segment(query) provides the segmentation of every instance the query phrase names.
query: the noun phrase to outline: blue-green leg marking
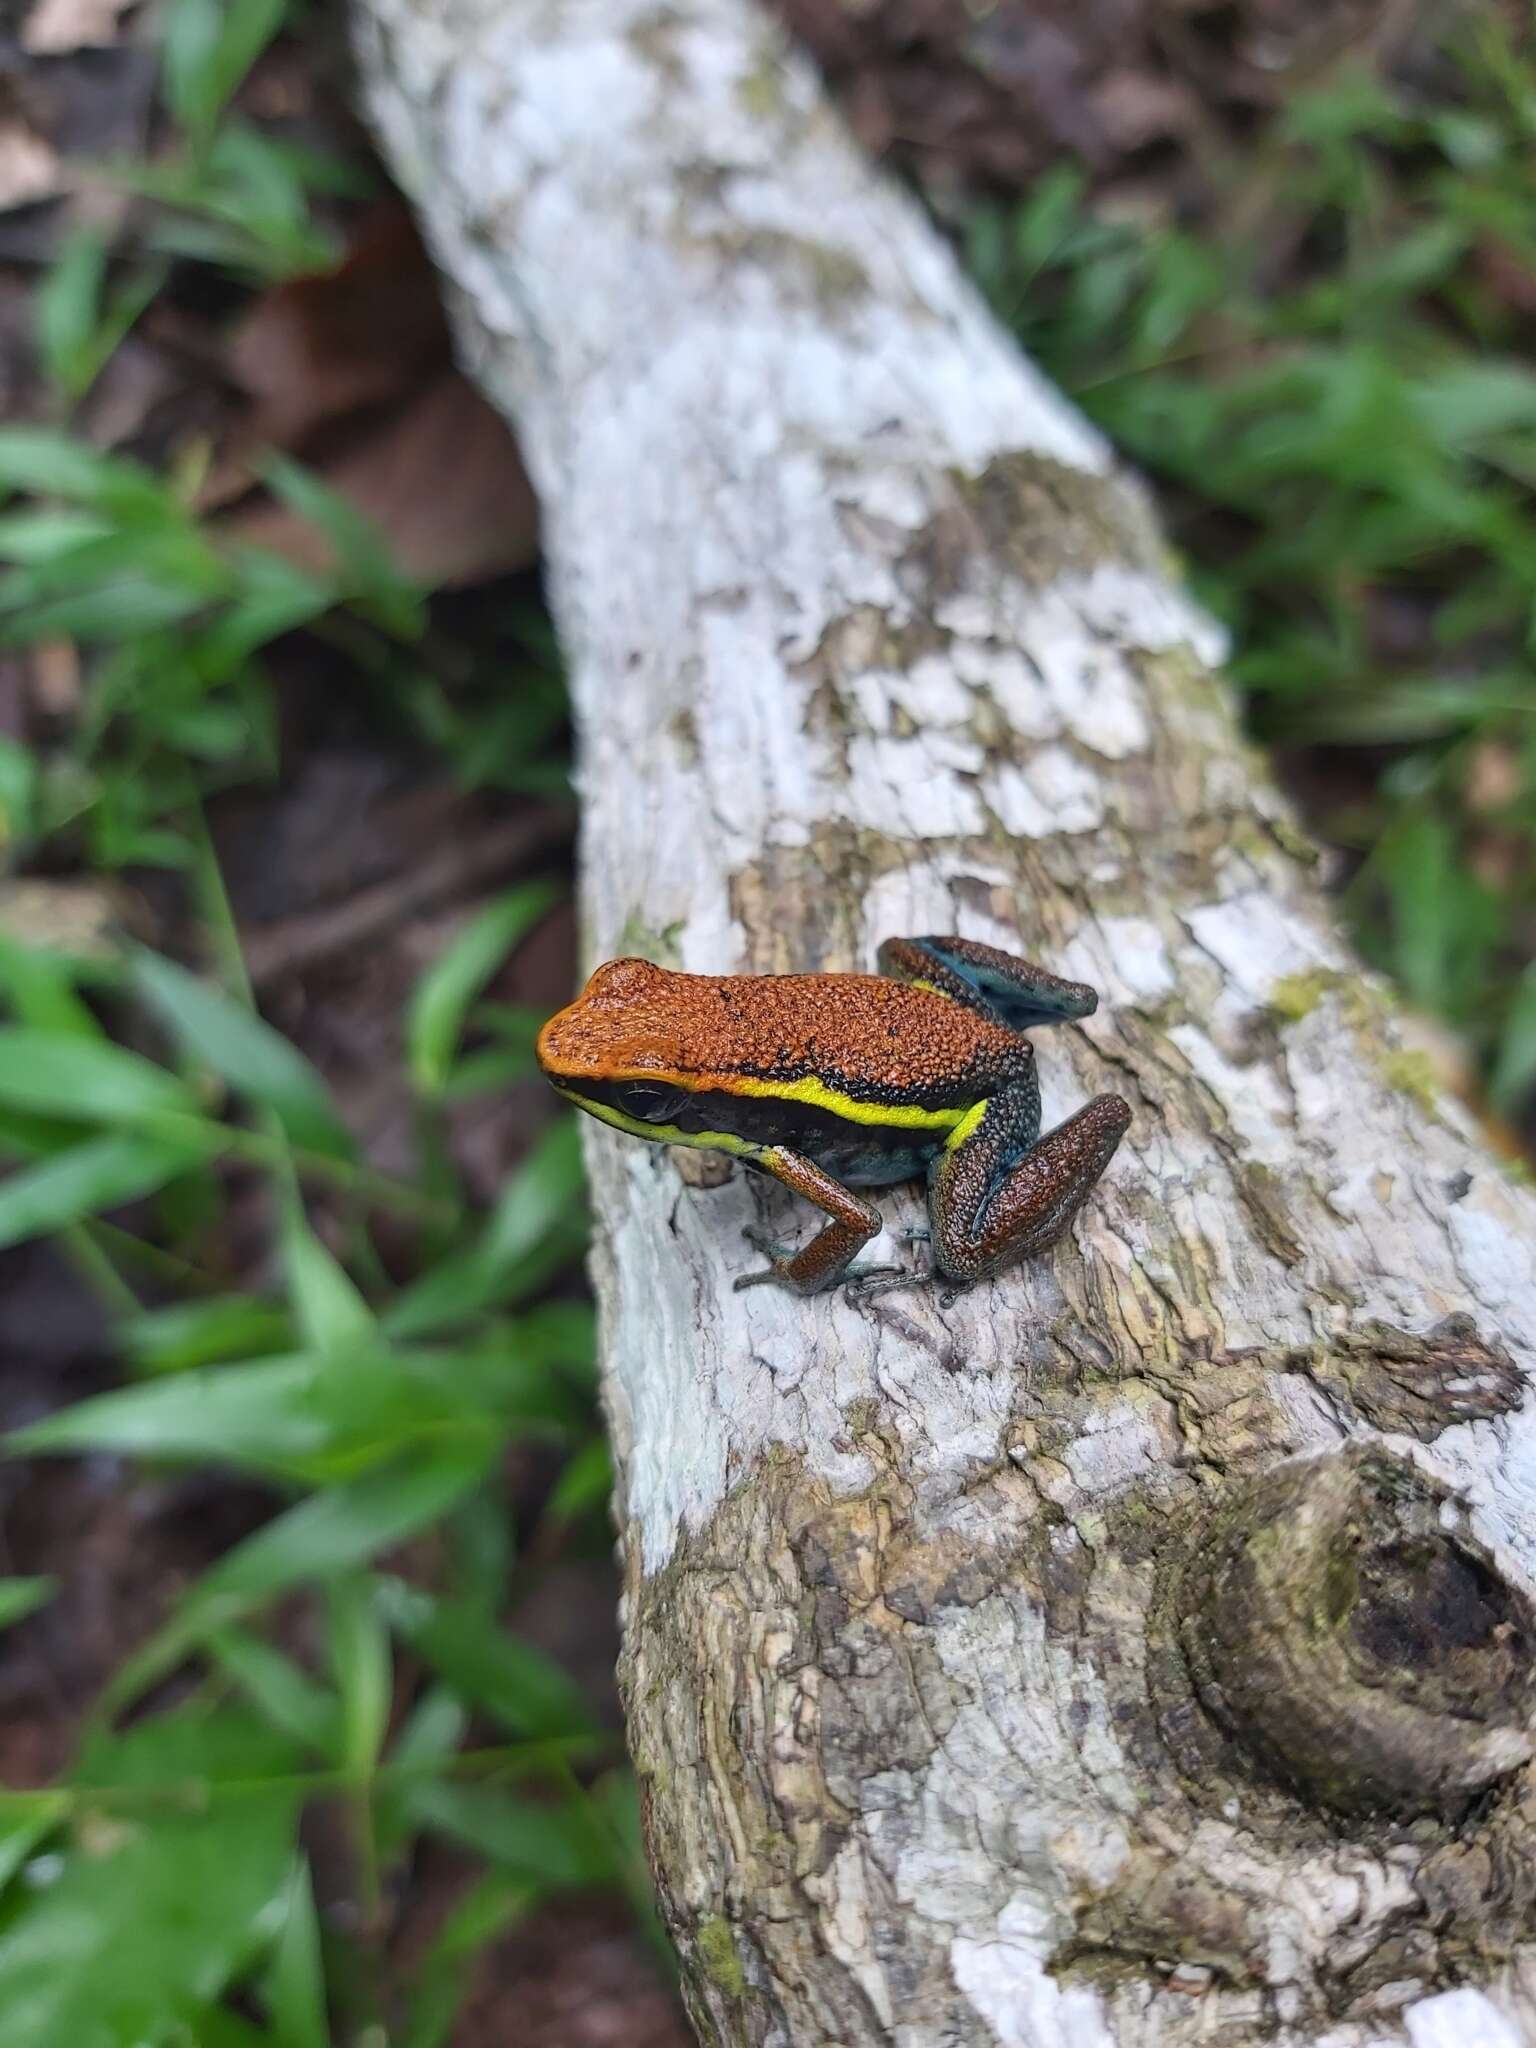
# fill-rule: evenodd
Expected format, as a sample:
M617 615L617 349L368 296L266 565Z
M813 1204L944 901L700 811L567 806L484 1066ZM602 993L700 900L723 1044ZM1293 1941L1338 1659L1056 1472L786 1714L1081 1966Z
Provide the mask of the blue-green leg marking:
M1085 1017L1097 1009L1097 994L1091 987L1059 978L1039 966L978 942L955 937L889 938L880 945L877 958L880 972L904 981L923 983L1015 1029Z

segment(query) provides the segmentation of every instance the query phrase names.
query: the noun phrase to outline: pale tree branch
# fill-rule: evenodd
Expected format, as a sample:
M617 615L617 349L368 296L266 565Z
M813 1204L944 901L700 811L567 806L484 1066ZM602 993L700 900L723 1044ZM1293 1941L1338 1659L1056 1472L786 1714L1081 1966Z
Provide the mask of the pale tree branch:
M711 971L867 966L882 935L958 931L1025 952L1103 992L1097 1017L1037 1041L1052 1117L1108 1087L1131 1101L1136 1121L1105 1183L1054 1255L945 1304L933 1289L866 1302L731 1291L761 1211L795 1235L810 1219L741 1176L704 1188L662 1150L591 1131L605 1384L620 1469L629 1726L659 1885L702 2038L734 2044L1293 2044L1489 2048L1536 2042L1536 1786L1530 1761L1536 1439L1525 1381L1536 1343L1536 1209L1425 1066L1335 932L1313 856L1235 729L1211 631L1185 600L1144 506L1103 445L996 330L929 221L853 150L810 73L747 0L356 0L368 106L451 287L464 361L516 426L536 489L579 725L587 947ZM922 1220L915 1193L880 1199L896 1231Z

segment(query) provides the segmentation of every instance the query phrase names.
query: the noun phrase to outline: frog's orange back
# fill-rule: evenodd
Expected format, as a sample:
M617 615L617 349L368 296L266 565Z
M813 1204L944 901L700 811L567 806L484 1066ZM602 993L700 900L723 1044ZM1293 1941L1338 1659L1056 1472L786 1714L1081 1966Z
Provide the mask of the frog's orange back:
M670 1079L694 1092L749 1081L787 1088L812 1075L861 1099L928 1103L969 1102L1002 1073L1027 1067L1032 1049L1020 1035L935 992L880 976L849 974L715 977L674 972L637 959L621 959L598 968L578 1001L549 1021L540 1036L538 1054L545 1071L572 1080Z

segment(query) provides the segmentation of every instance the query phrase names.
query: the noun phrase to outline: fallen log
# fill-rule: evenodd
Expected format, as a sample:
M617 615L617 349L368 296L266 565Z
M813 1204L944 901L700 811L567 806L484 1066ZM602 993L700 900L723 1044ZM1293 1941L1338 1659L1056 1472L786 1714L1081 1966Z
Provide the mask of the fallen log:
M1536 1555L1536 1204L1490 1153L1333 929L1318 860L1235 727L1212 631L1185 599L1140 490L995 327L919 208L858 157L806 67L744 0L354 0L367 105L449 285L464 365L515 425L535 488L578 720L587 951L716 972L868 966L883 935L955 931L1028 954L1102 991L1098 1015L1039 1043L1049 1122L1103 1089L1126 1096L1135 1121L1105 1181L1052 1255L952 1300L920 1289L864 1303L733 1289L754 1219L797 1232L810 1218L737 1172L708 1187L667 1152L589 1128L605 1385L620 1478L627 1717L659 1890L702 2039L733 2044L1291 2044L1489 2048L1536 2042L1536 1788L1531 1747ZM894 1231L920 1223L916 1194L880 1198Z

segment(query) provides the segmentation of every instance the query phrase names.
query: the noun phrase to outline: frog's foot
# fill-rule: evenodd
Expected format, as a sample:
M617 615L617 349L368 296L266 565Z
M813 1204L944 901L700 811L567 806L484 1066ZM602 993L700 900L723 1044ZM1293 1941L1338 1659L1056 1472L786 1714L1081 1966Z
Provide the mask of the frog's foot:
M733 1291L739 1292L757 1286L767 1284L789 1285L777 1265L737 1276L733 1283Z
M749 1224L742 1228L742 1236L752 1247L775 1261L784 1260L792 1256L792 1248L788 1246L757 1225Z
M785 1270L794 1256L794 1249L753 1224L743 1227L742 1235L754 1249L764 1254L770 1262L768 1267L737 1276L732 1289L738 1291L765 1284L778 1284L796 1292L800 1291Z
M904 1267L890 1266L870 1266L849 1271L844 1277L843 1298L848 1305L857 1306L881 1294L899 1289L924 1285L928 1276Z

